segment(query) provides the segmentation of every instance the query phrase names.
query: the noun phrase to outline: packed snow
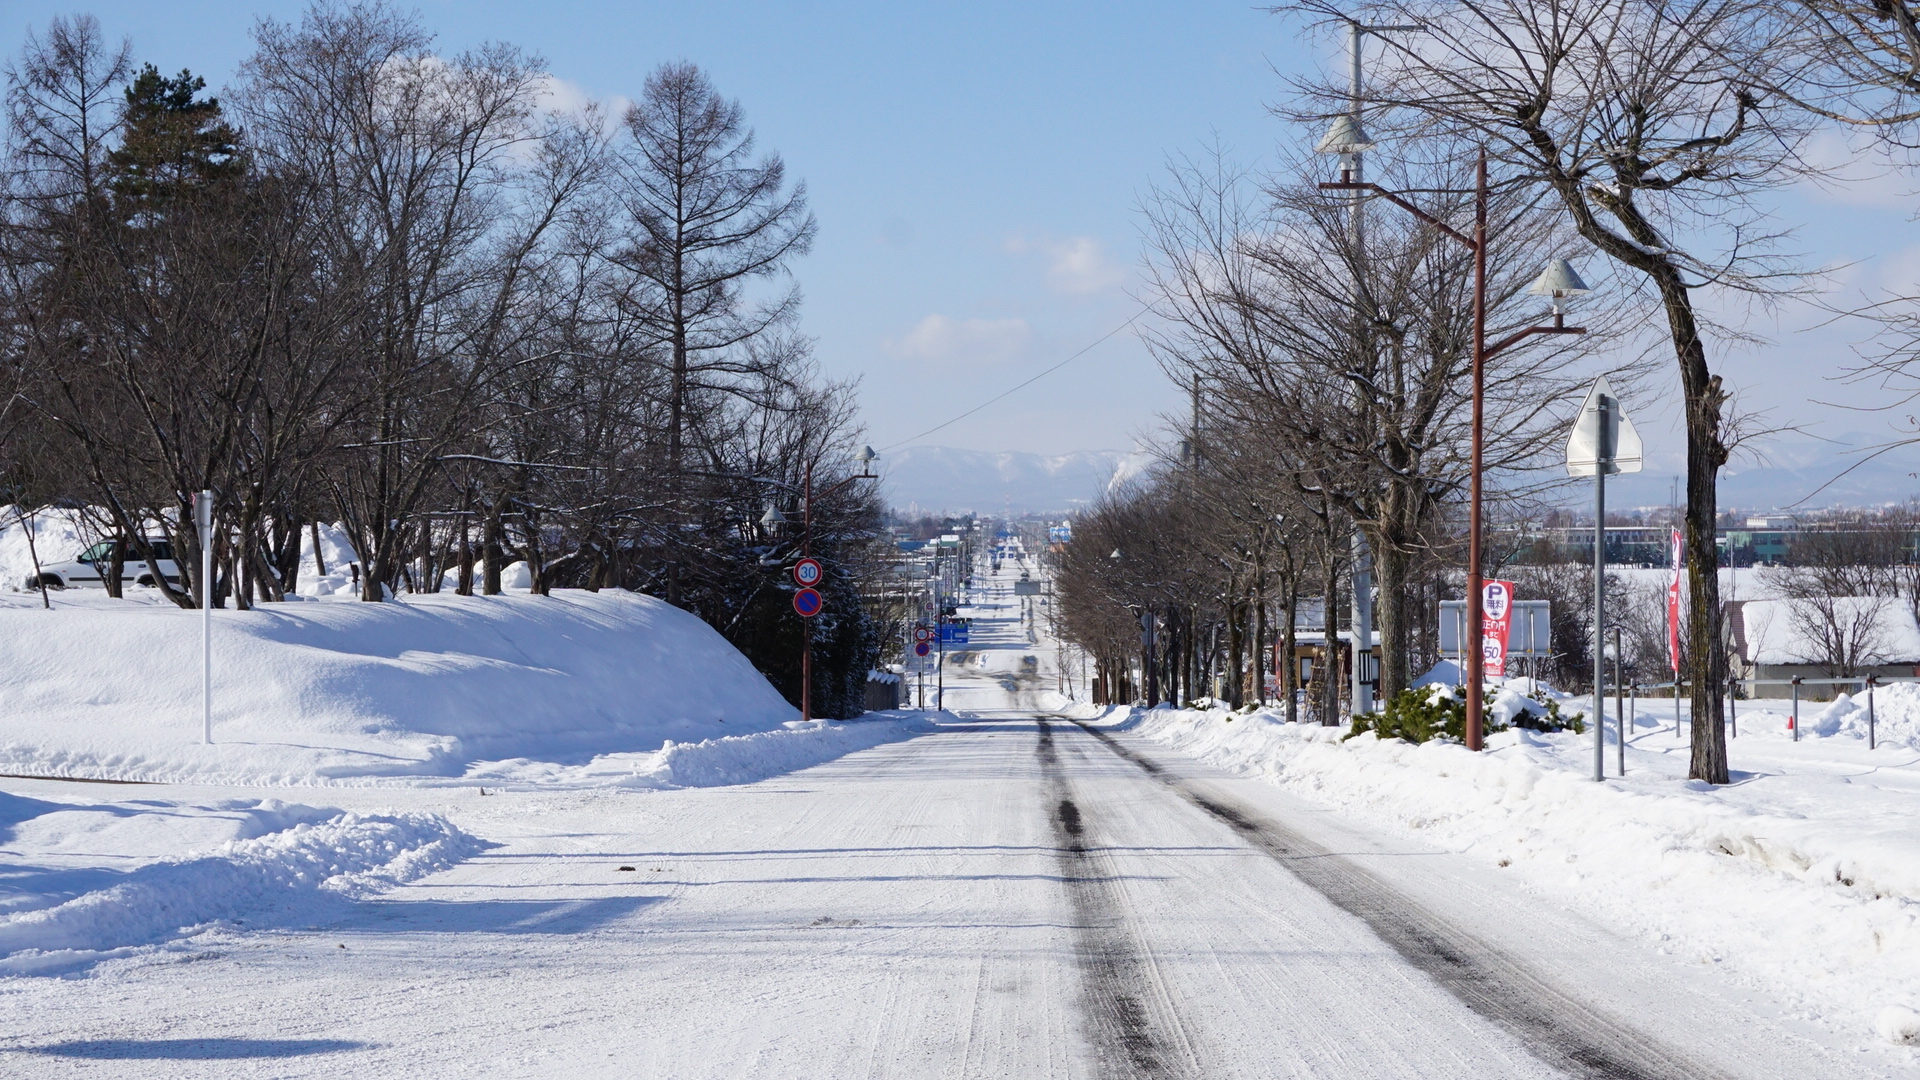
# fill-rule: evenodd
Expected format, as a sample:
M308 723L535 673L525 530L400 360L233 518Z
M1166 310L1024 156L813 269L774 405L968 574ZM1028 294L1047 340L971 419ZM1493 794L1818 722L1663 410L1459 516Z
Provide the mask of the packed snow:
M1846 1038L1914 1043L1920 1035L1920 819L1913 812L1920 782L1920 687L1901 683L1874 691L1879 749L1867 750L1865 702L1849 697L1803 709L1801 742L1792 742L1787 715L1743 702L1730 752L1736 782L1722 788L1687 780L1686 724L1676 733L1673 702L1638 700L1624 780L1613 775L1617 748L1608 740L1606 783L1592 780L1592 735L1512 730L1491 735L1482 755L1442 740L1415 745L1365 734L1349 739L1345 729L1286 723L1278 711L1115 710L1119 726L1228 770L1260 778L1382 829L1424 841L1508 871L1526 891L1583 913L1656 949L1718 970L1787 1004L1790 1014L1827 1025Z
M666 746L783 730L797 713L734 648L697 617L651 597L618 591L484 597L431 594L388 603L332 602L278 604L212 612L213 743L203 746L199 611L109 599L98 591L68 589L55 611L42 611L34 597L0 598L0 708L10 717L0 749L0 772L116 779L306 784L374 777L458 777L475 763L521 757L578 765L599 754L655 752Z
M362 898L457 864L486 846L437 814L416 812L358 813L266 800L222 800L203 805L174 800L52 801L0 793L0 819L8 830L5 864L0 864L0 974L63 974L224 928L305 925L338 913L340 900Z

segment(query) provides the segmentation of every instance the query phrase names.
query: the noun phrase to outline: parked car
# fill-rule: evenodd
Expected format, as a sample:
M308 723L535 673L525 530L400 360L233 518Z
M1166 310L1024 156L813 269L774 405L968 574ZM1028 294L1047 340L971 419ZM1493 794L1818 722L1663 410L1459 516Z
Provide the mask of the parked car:
M103 541L92 546L76 560L43 565L37 578L30 575L24 584L27 589L37 589L43 581L48 588L83 587L104 587L104 576L110 572L114 541ZM170 542L163 539L148 540L153 550L156 564L169 583L177 585L181 582L180 571L174 560ZM129 551L122 568L122 583L151 587L156 584L149 564Z

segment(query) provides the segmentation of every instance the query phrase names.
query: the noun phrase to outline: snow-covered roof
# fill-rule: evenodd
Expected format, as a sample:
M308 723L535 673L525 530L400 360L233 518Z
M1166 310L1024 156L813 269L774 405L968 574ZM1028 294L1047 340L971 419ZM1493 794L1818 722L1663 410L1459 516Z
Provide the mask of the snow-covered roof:
M1812 602L1791 600L1755 600L1743 603L1739 609L1744 628L1742 655L1749 663L1771 665L1818 663L1826 661L1827 651L1819 628L1824 620ZM1832 622L1839 627L1872 626L1865 634L1846 629L1845 636L1859 639L1849 643L1849 649L1860 647L1859 663L1874 664L1920 662L1920 628L1907 604L1898 598L1860 597L1833 597Z

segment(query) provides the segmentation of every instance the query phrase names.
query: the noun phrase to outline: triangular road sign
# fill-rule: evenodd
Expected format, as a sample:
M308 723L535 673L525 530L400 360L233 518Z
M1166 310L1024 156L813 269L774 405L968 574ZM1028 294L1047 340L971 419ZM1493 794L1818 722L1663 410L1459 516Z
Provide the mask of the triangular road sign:
M1601 375L1592 386L1569 435L1566 461L1568 476L1594 476L1604 458L1606 474L1640 472L1643 467L1641 440L1606 378Z

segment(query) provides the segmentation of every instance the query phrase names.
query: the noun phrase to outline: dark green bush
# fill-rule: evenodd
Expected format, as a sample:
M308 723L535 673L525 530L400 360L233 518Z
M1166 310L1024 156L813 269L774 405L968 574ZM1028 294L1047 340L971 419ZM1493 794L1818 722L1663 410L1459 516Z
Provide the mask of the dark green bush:
M1384 711L1355 717L1347 739L1369 731L1383 739L1398 738L1414 744L1437 738L1465 741L1465 688L1453 687L1450 693L1430 687L1404 689L1386 704ZM1585 725L1581 717L1562 714L1558 701L1549 699L1542 705L1529 701L1529 706L1517 715L1512 725L1534 731L1584 733ZM1494 722L1489 706L1483 705L1483 730L1487 733L1507 730L1510 725Z
M1455 687L1450 694L1427 687L1402 690L1389 701L1382 712L1355 716L1348 739L1370 730L1382 739L1397 738L1413 743L1422 743L1437 737L1465 741L1465 688ZM1505 730L1505 726L1493 724L1489 710L1483 705L1483 730L1489 732Z

